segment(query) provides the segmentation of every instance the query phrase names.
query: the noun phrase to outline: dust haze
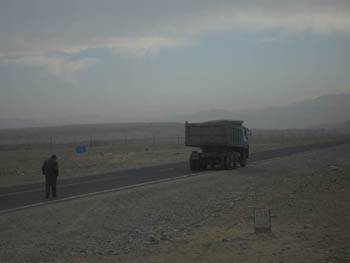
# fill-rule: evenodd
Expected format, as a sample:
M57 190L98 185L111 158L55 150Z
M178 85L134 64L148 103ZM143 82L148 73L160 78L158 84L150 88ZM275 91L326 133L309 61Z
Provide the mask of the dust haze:
M292 262L350 262L350 145L350 0L263 1L159 0L140 1L134 0L2 0L0 5L0 262L138 262Z

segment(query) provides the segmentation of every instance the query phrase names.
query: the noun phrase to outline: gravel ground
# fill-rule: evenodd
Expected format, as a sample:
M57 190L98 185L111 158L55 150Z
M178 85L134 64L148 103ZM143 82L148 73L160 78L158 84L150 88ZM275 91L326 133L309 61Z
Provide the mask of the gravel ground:
M228 243L230 251L235 251L242 256L241 260L247 261L247 254L252 254L257 263L261 257L253 251L255 246L246 244L249 240L265 242L266 251L273 250L268 244L272 246L286 242L293 244L307 235L307 228L313 228L313 224L304 222L300 225L290 220L294 218L300 219L304 213L311 213L310 209L304 211L305 206L300 206L300 202L311 202L320 189L313 187L313 180L322 186L328 175L341 169L346 180L350 166L350 145L337 147L251 164L247 168L230 171L207 172L191 178L128 190L30 209L0 216L0 254L1 262L137 262L232 262L222 256L232 253L225 250ZM277 226L273 225L273 234L258 236L253 234L252 221L252 209L258 206L269 206L277 217ZM281 262L277 259L284 258L285 262L295 262L276 253L277 257L261 262ZM350 236L345 232L341 242L350 243ZM334 178L330 178L324 187L330 187ZM292 252L299 246L287 245ZM309 262L305 255L298 262ZM350 252L350 248L342 247L345 251L342 255ZM344 218L344 214L340 213L336 219ZM306 187L311 188L306 192L302 192ZM350 209L345 205L343 212ZM349 223L345 223L347 231Z

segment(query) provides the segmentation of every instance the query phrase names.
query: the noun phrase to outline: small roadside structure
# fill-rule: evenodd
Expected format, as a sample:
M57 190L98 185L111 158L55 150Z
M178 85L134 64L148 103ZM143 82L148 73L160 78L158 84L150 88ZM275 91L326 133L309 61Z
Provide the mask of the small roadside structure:
M270 209L268 208L255 208L254 211L254 227L255 233L262 233L271 232L271 216Z

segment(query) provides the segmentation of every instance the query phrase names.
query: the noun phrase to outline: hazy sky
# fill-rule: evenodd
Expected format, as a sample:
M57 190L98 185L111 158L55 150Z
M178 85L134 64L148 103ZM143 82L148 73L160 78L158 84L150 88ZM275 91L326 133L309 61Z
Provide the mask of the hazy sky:
M287 1L257 0L253 1L171 0L98 0L0 0L0 118L15 118L41 120L86 120L147 121L175 114L182 114L217 108L228 110L277 106L324 94L350 92L350 1L322 0Z

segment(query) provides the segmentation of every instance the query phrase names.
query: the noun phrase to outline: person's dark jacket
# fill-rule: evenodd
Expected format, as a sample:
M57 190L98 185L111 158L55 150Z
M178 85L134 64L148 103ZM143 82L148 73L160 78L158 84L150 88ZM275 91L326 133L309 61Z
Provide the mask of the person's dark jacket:
M46 160L43 165L42 168L42 172L45 176L54 177L54 176L57 177L59 173L58 172L58 164L56 160L52 158Z

